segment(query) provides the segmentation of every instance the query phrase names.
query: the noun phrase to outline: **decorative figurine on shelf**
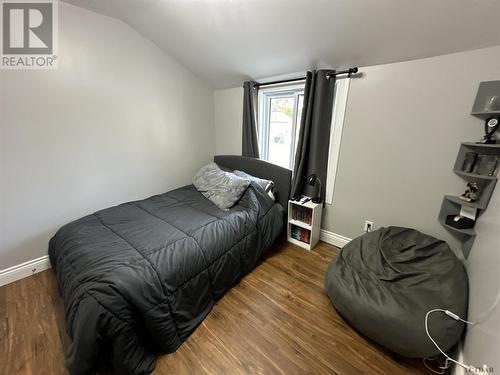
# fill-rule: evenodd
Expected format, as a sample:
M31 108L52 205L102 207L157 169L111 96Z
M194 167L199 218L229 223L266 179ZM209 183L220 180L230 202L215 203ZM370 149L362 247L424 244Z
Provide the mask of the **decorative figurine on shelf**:
M317 181L319 185L319 189L317 190L316 191L315 195L312 199L312 202L315 203L322 203L321 194L321 180L315 175L317 174L311 174L307 182L307 186L308 185L316 187L316 183Z
M458 198L460 199L466 202L467 202L471 203L476 201L479 197L479 187L477 183L475 182L468 182L467 185L467 190Z
M499 116L495 116L497 117L492 117L487 120L485 124L485 134L482 141L479 143L488 144L494 144L497 142L496 141L493 137L494 133L497 131L500 126Z

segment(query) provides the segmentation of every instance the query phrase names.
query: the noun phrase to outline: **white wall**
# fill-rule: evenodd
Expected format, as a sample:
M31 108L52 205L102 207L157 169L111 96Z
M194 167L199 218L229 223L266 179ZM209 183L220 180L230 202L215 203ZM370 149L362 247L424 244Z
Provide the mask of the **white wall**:
M243 101L243 86L230 89L214 91L214 117L216 126L215 131L216 154L241 155L242 149L242 123L243 109L242 105Z
M54 71L0 71L0 270L46 254L48 240L60 226L79 217L105 207L163 192L188 183L196 170L214 155L213 100L212 91L180 65L122 22L60 2L60 26L59 69Z

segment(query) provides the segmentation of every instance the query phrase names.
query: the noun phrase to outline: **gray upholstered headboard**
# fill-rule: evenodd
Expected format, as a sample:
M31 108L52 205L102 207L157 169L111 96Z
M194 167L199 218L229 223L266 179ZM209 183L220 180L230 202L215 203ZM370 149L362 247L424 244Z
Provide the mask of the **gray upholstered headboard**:
M288 207L288 200L290 195L291 185L292 171L274 164L258 159L240 156L230 155L216 155L214 158L214 162L221 166L231 170L240 170L257 177L274 181L278 194L277 202L281 204L286 211Z

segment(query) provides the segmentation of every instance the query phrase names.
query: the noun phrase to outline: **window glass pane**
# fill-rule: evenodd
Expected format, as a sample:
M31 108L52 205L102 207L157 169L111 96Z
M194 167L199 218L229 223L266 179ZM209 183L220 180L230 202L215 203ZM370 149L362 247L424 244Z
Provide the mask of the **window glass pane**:
M275 164L288 168L290 165L290 151L292 144L293 121L295 101L294 95L289 97L282 97L272 98L270 102L270 109L268 151L268 161Z
M290 87L264 89L259 92L259 149L261 158L275 164L289 168L293 168L293 163L295 155L300 120L302 112L302 107L304 98L303 85L294 85Z

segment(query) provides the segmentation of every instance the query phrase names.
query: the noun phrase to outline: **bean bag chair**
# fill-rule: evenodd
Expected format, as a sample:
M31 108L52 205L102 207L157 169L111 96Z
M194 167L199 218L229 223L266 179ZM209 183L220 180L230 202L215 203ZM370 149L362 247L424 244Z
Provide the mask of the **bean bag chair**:
M326 292L338 313L357 330L371 339L392 351L408 357L428 357L440 353L428 337L425 330L425 316L429 310L437 308L450 310L462 318L466 317L468 300L468 277L463 265L445 242L412 229L397 227L387 227L360 236L346 245L328 267L325 279ZM443 350L448 350L458 342L464 329L464 323L457 321L442 313L437 312L429 315L428 325L430 333Z

